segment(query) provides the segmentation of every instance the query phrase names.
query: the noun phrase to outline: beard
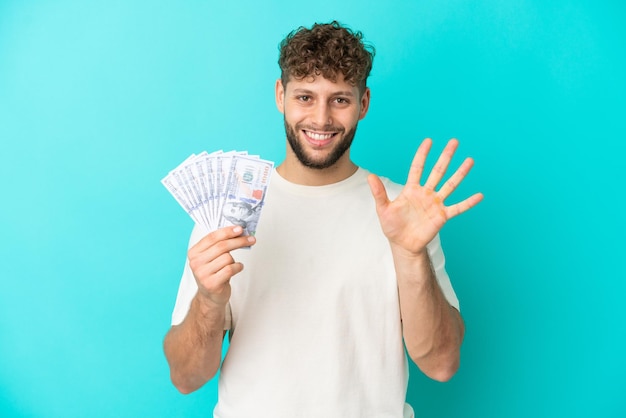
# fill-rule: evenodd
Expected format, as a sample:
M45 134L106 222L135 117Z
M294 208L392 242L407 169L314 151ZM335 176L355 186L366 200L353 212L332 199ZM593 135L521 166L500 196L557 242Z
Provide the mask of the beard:
M339 143L335 144L334 147L326 157L322 159L315 159L311 156L307 154L302 144L298 139L296 132L300 132L304 127L297 123L295 129L284 119L284 124L287 138L289 145L300 162L305 166L310 168L319 170L328 168L334 165L346 152L350 147L356 133L357 124L345 134ZM324 130L328 131L337 132L336 135L343 133L345 130L332 127L325 127Z

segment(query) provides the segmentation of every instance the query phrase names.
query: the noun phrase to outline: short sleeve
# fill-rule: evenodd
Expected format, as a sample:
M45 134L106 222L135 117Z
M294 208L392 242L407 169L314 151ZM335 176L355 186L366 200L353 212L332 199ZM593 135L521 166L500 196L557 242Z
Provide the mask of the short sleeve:
M431 263L436 276L437 281L441 289L449 304L460 311L460 306L459 301L452 286L450 279L445 268L445 259L441 244L439 233L428 245L427 248Z
M183 322L189 310L192 301L196 294L198 289L196 281L190 267L188 258L186 258L182 276L180 282L176 300L171 319L171 326L178 325ZM190 248L197 243L200 239L204 237L205 233L202 229L197 226L192 230L188 246ZM224 330L230 329L231 323L231 311L230 306L228 303L226 307Z

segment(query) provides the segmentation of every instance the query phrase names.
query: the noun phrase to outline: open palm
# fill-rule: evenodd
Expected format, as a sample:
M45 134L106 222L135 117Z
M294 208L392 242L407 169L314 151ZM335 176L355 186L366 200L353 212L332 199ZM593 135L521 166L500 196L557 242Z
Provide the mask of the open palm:
M376 204L377 213L384 233L392 244L397 246L412 254L416 254L425 250L426 246L437 234L448 220L468 210L480 202L483 197L482 193L477 193L458 203L446 207L444 202L458 186L468 173L473 165L473 159L467 158L450 178L438 190L434 190L444 177L458 144L456 139L450 140L442 152L423 186L419 184L424 170L426 158L432 145L432 140L426 138L417 150L410 169L406 185L394 201L389 201L385 188L378 177L371 175L368 179Z

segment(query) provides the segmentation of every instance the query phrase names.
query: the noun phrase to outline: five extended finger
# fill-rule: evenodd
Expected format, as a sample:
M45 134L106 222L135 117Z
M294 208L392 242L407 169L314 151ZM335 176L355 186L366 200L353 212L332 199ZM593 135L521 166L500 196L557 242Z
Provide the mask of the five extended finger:
M382 210L389 202L388 196L385 188L380 178L373 174L370 174L367 179L372 194L374 198L377 210Z
M476 193L468 198L456 204L444 208L447 220L467 211L478 204L483 198L483 193Z
M447 170L451 160L458 146L458 140L454 139L451 139L446 146L440 155L438 159L426 181L424 185L427 189L434 190L440 182L444 176Z
M429 138L425 138L422 142L418 148L411 164L409 171L407 182L410 183L419 184L423 173L427 156L430 150L432 145L432 140Z
M444 200L454 191L467 175L473 166L474 164L474 160L468 157L465 160L452 176L444 183L440 189L437 194Z

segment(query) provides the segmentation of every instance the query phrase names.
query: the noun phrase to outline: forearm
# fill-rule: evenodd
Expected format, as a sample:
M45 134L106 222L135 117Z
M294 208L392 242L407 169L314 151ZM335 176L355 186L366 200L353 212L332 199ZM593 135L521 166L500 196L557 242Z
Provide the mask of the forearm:
M186 318L181 324L171 327L164 340L164 351L170 367L171 380L178 390L183 393L190 393L200 388L217 373L221 362L222 344L224 336L224 307L201 301L201 296L197 295L192 302L191 306Z
M425 374L434 379L442 381L449 380L458 368L460 359L460 347L463 339L464 329L462 318L456 309L450 306L438 284L426 250L417 255L408 255L400 250L394 249L394 259L397 275L404 340L410 357Z

